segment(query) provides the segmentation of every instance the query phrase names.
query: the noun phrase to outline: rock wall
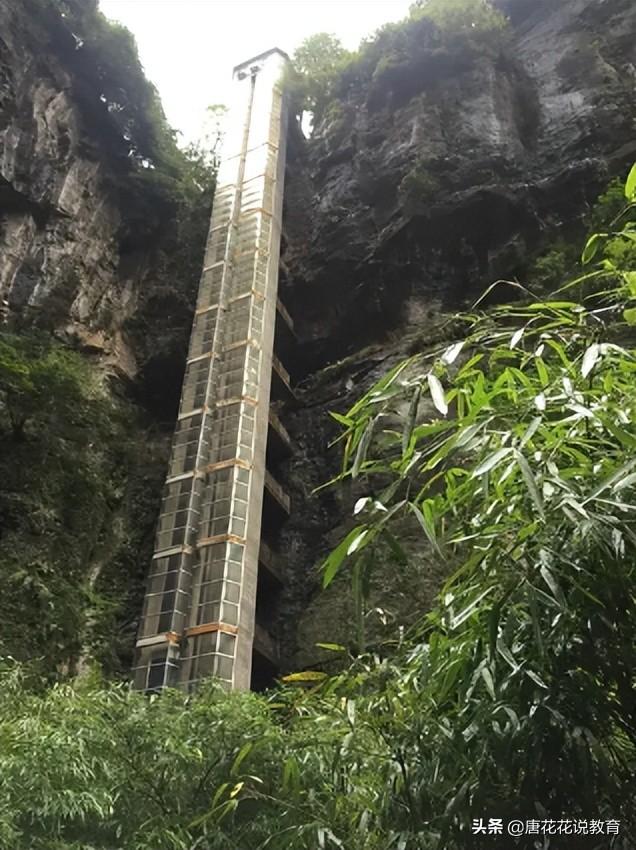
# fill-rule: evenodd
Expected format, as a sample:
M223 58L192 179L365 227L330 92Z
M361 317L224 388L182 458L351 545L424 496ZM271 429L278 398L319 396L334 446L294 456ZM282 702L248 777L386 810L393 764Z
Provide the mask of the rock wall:
M478 291L482 282L502 273L513 274L556 226L579 216L610 174L636 157L635 118L636 57L633 39L636 11L629 0L568 0L561 3L510 1L504 6L512 16L511 30L496 50L430 49L426 47L426 21L417 22L409 55L361 72L342 85L342 99L327 115L290 170L288 185L287 251L284 260L290 284L290 303L299 324L309 369L350 352L388 327L421 321L430 311L455 306Z
M153 357L159 357L165 375L166 363L183 359L199 270L186 269L184 276L163 287L171 252L176 251L176 203L164 192L151 167L144 168L131 153L131 140L114 119L117 109L94 82L92 89L85 77L85 64L96 63L71 25L52 5L34 0L4 0L0 7L0 299L4 310L19 324L34 324L55 331L100 358L101 365L132 381L148 370L152 384ZM150 351L146 333L134 334L136 324L145 316L155 319L165 332L159 335L157 326L150 329L158 351ZM183 369L181 363L168 369L174 378L171 401L172 409Z
M351 611L341 586L326 595L318 594L318 563L352 524L351 501L361 492L312 491L338 471L338 449L327 450L339 430L327 411L344 412L370 383L401 358L438 340L444 313L471 302L493 279L523 277L534 256L558 236L580 240L582 215L613 174L622 173L636 158L636 6L629 0L564 0L558 3L511 0L497 4L510 16L510 28L498 45L483 49L429 47L426 21L414 23L408 49L395 58L363 68L342 83L339 103L329 109L310 141L293 145L286 194L287 208L283 290L301 339L297 369L302 381L298 407L288 413L288 425L298 448L287 470L295 509L284 536L290 581L280 629L287 657L302 664L316 658L314 642L340 640L351 634ZM400 602L396 567L386 564L393 583L383 600L406 620L417 599L429 599L439 578L436 565L422 557Z

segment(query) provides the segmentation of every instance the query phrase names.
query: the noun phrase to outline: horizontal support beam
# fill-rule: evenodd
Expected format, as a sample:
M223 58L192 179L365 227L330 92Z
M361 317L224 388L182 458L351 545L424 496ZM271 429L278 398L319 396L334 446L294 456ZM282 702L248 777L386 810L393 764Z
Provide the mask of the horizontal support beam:
M291 508L290 498L279 483L275 479L267 469L265 475L265 487L289 516Z
M160 634L138 639L136 643L136 647L139 648L163 644L175 644L179 642L180 636L174 632L166 632Z
M197 548L204 547L220 543L227 542L236 543L242 545L246 545L246 539L235 535L226 533L226 534L217 535L210 537L202 538L197 541Z
M261 539L258 558L259 564L269 571L272 576L281 584L283 583L283 578L277 558L275 554L269 546Z
M255 623L254 630L254 634L253 649L261 654L277 667L279 666L279 654L277 645L267 630L258 623Z
M273 409L270 408L268 416L269 425L284 445L290 450L292 446L292 441L290 435Z
M291 332L294 333L294 323L292 318L288 311L282 302L280 298L277 298L277 310L280 315Z
M238 628L232 625L219 622L213 622L199 625L186 629L185 634L186 637L192 637L203 634L217 632L222 632L234 635L238 634Z

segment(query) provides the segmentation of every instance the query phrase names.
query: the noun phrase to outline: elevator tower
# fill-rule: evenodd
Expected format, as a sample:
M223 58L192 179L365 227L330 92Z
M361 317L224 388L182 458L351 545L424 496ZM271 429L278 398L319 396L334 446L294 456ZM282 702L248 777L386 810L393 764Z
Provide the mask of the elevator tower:
M279 49L273 49L234 68L234 92L227 123L176 428L162 501L137 643L134 683L138 689L153 690L168 686L190 688L205 677L216 676L231 688L250 688L254 640L264 656L274 663L272 641L256 621L256 598L263 570L272 572L267 581L279 580L270 548L260 541L264 501L273 500L274 510L289 512L289 498L265 467L269 441L288 442L288 436L270 406L272 383L290 394L289 376L274 353L275 323L292 324L277 296L287 121L287 112L281 77L289 59Z

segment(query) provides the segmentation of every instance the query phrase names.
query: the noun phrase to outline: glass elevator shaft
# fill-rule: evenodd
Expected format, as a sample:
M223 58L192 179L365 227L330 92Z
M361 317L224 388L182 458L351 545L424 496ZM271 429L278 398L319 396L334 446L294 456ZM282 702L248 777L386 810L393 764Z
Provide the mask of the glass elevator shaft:
M168 686L191 687L205 677L216 676L231 688L250 688L264 491L275 486L266 470L272 372L284 373L274 354L287 118L281 78L288 59L276 48L234 68L234 98L229 113L176 428L160 512L138 639L133 681L138 689L153 690ZM282 489L278 500L288 498Z

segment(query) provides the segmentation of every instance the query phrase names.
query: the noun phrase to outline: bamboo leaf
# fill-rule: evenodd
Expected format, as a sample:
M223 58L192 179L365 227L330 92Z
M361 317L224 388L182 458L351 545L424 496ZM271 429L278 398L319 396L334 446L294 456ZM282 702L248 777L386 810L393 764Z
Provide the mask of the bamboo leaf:
M622 466L616 471L606 478L587 498L583 500L582 505L586 505L590 501L595 499L608 488L613 487L616 489L621 489L615 485L618 485L636 465L636 459L632 459Z
M511 350L515 348L522 338L525 332L526 328L522 327L515 332L510 340L509 347Z
M323 681L327 678L327 674L321 671L316 671L309 670L290 674L282 677L282 681L289 683L315 683Z
M437 377L430 373L427 378L432 400L435 407L443 416L446 416L448 412L448 406L445 397L444 390L441 383Z
M354 424L354 420L346 416L329 410L329 414L334 420L348 428L352 427L355 423Z
M634 164L631 169L627 178L625 185L625 195L628 201L630 201L636 198L636 164Z
M441 362L446 365L450 365L454 362L461 352L466 343L465 340L452 345L445 350L441 357Z
M402 437L402 453L406 454L410 444L417 416L421 393L421 386L419 383L414 391L411 401Z
M599 358L600 354L600 348L598 344L594 343L587 348L583 358L581 370L582 377L585 378L589 375Z
M543 421L542 417L535 417L531 422L523 436L519 444L520 449L524 447L532 438L537 431Z
M589 264L593 260L608 234L604 234L598 233L591 236L586 243L581 259L583 265Z
M429 517L428 520L423 513L415 503L411 502L408 505L416 517L427 538L431 544L440 555L442 555L437 539L434 526Z
M357 500L354 506L353 513L355 516L362 511L367 504L371 501L371 497L367 496L368 497L363 497Z
M355 478L358 476L361 466L366 459L368 449L370 445L375 424L375 419L370 419L366 426L357 448L352 469L352 477Z
M323 572L323 587L326 588L331 582L337 573L342 563L347 556L350 545L360 534L367 526L356 526L330 554L322 566Z
M539 487L531 469L526 459L521 452L515 450L515 459L519 467L526 486L538 512L542 519L545 518L543 501Z
M251 752L254 746L254 742L247 742L240 750L231 768L230 773L231 776L235 776L238 774L240 767L243 762Z
M540 574L552 592L555 599L562 608L566 608L567 604L563 593L559 585L554 576L547 566L544 563L540 568Z
M492 699L496 701L496 696L494 683L492 675L490 671L487 667L482 667L480 673L481 676Z
M539 686L544 689L549 690L548 686L538 674L531 670L526 670L523 672L534 682Z
M475 469L472 474L472 478L476 478L489 472L494 468L506 457L513 451L513 447L506 447L496 451L492 454Z
M364 529L352 540L347 549L347 556L352 554L358 550L369 533L369 529Z

